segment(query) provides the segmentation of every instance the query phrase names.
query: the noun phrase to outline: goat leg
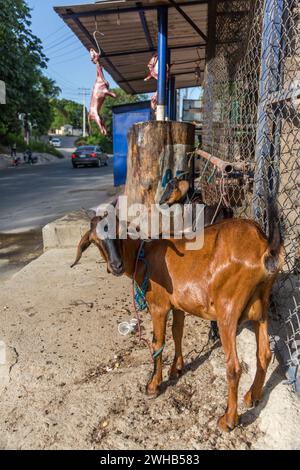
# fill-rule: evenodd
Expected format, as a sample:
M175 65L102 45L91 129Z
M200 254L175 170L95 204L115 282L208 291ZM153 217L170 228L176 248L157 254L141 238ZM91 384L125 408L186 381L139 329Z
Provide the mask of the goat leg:
M156 306L151 308L151 314L153 325L153 339L152 346L153 350L154 370L151 379L148 383L146 388L146 392L148 396L154 397L158 396L159 392L159 387L162 381L162 349L164 345L165 340L166 324L167 320L168 310L164 312L158 307Z
M236 349L236 335L237 323L233 322L233 321L229 324L218 321L219 330L222 344L224 350L226 361L226 371L228 386L228 400L225 414L218 419L218 426L222 431L229 432L237 426L238 422L237 403L238 391L238 387L241 374L241 369Z
M184 323L184 312L180 310L173 309L173 316L172 333L174 341L175 347L175 354L172 366L171 366L169 374L170 379L174 379L178 378L181 374L183 370L184 364L182 352L182 342Z
M255 378L250 390L245 394L244 401L247 407L250 408L254 406L258 403L262 396L262 391L267 371L268 366L270 362L272 355L270 348L268 332L267 321L259 322L254 322L254 323L257 346L257 368Z

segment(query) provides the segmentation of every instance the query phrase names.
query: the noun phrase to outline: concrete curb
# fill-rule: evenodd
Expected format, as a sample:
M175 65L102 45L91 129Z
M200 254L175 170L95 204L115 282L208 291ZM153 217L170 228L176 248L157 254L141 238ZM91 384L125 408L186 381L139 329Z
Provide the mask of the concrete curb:
M76 247L80 239L87 230L89 229L90 219L85 210L78 210L70 213L44 226L42 230L43 244L44 251L46 251L55 248L67 248Z

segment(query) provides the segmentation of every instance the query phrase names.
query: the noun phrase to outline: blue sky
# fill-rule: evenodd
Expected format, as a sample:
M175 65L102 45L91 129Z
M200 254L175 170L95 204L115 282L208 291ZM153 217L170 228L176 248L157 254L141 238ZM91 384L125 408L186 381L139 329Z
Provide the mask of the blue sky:
M62 90L61 96L65 98L80 102L82 99L79 94L79 88L86 88L91 90L95 79L95 67L90 60L88 51L83 46L71 30L55 12L53 6L59 6L81 4L90 4L95 2L88 0L27 0L27 3L31 9L32 21L32 32L42 40L45 54L49 58L48 69L46 73L50 78L54 79ZM189 98L197 98L199 95L199 87L194 89L190 89ZM117 86L110 76L106 74L107 79L112 87Z
M73 33L55 12L53 6L71 5L89 3L94 1L76 0L27 0L28 5L32 9L31 13L32 17L32 32L42 40L45 54L49 59L49 67L46 73L49 77L54 79L62 90L62 97L76 101L81 101L78 89L83 87L91 89L95 79L95 67L91 62L87 51ZM111 85L116 86L110 76L106 75Z

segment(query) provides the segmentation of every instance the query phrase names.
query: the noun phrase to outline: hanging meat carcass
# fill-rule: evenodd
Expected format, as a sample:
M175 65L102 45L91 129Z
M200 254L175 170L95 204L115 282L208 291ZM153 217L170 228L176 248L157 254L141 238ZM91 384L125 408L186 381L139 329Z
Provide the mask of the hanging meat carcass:
M89 122L94 121L96 122L100 130L103 135L107 135L107 130L103 120L99 114L104 101L107 96L112 96L110 97L116 98L116 94L110 91L109 90L109 83L105 79L102 67L100 63L100 54L93 49L90 49L90 54L92 62L96 65L97 74L95 83L93 88L90 109L88 117Z
M148 74L144 80L145 81L147 81L153 78L158 81L158 56L156 52L152 57L148 64L149 73ZM155 113L157 106L157 92L155 92L152 97L151 100L151 108ZM168 82L169 74L169 68L167 64L167 80Z
M152 57L148 65L149 72L147 76L144 80L145 81L147 81L153 78L157 80L158 80L158 56L156 52Z

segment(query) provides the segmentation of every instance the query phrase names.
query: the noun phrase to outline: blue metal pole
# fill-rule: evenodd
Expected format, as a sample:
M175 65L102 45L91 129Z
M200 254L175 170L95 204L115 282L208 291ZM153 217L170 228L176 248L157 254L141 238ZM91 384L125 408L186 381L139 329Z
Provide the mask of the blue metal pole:
M166 113L167 95L167 66L168 44L168 9L162 6L158 8L158 86L157 109L157 120L165 120Z
M175 80L175 76L171 76L169 80L168 93L168 116L170 120L176 120L176 97Z

